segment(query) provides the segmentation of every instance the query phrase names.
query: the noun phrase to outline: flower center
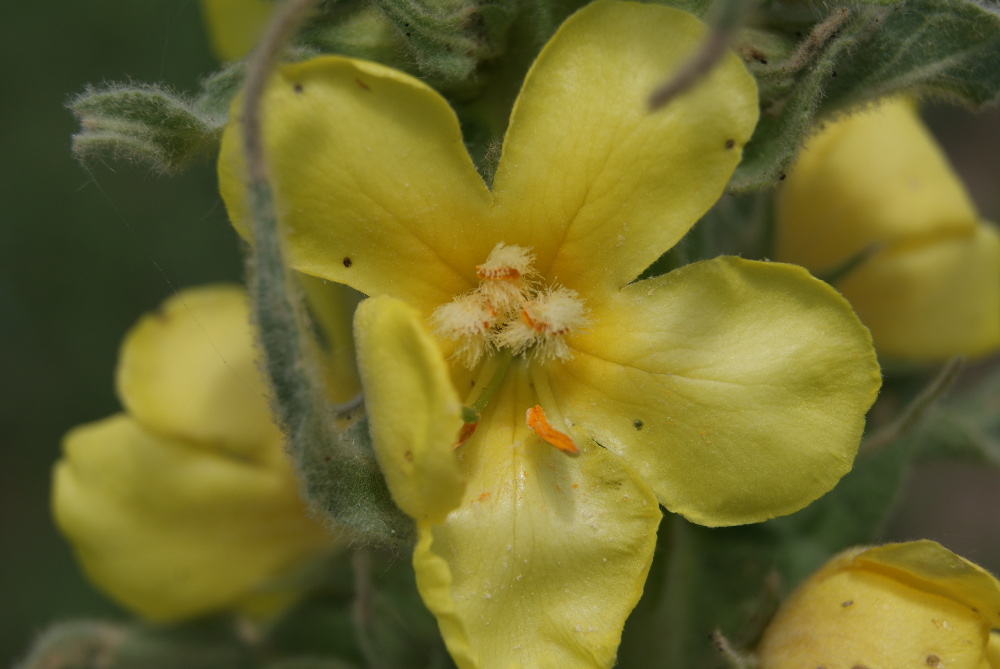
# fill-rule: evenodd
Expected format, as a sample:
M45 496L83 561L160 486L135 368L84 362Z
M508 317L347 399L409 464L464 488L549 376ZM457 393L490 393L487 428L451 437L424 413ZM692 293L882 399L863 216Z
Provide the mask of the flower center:
M436 336L458 343L453 357L461 364L470 369L474 368L483 356L505 348L515 355L527 354L542 361L553 359L568 360L573 354L564 340L567 335L586 326L588 321L584 302L575 291L559 286L543 287L533 266L534 257L529 249L500 242L492 251L484 263L476 267L480 283L478 287L455 298L434 311L430 319Z

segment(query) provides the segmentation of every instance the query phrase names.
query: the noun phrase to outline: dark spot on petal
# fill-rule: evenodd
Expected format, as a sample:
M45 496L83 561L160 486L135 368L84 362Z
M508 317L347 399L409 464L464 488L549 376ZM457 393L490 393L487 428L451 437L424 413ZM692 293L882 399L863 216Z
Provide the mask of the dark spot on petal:
M728 149L732 149L735 145L735 140L731 139L727 139L725 143L725 148Z
M362 88L367 91L370 91L371 89L366 83L359 78L356 78L356 83Z
M860 664L856 664L850 669L868 669L868 667L864 665Z
M841 606L845 608L850 606L854 604L853 600L848 600L841 603Z
M927 666L936 667L940 665L941 661L938 655L930 654L926 657L925 662Z
M345 268L349 268L351 267L353 263L350 257L345 257L342 262Z
M408 462L413 462L414 458L412 451L408 450L404 452L404 459Z
M634 428L637 430L641 430L644 426L644 422L640 419L636 419L633 423Z
M296 94L300 94L303 93L304 89L303 85L300 83L296 83L293 85L293 89Z

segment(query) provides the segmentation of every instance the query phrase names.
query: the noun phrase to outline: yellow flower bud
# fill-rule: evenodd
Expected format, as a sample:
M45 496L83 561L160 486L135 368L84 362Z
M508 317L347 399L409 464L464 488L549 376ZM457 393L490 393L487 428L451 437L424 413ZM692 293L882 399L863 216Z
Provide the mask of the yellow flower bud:
M283 453L283 441L268 409L265 387L257 370L245 295L238 288L215 286L181 292L136 325L123 342L117 373L118 391L127 412L73 429L64 439L64 456L54 467L53 508L57 524L70 541L89 579L118 602L149 620L167 622L278 598L288 590L275 581L303 562L336 545L328 532L309 516L298 494L291 467Z
M774 259L802 265L820 277L840 275L833 285L849 300L864 324L870 327L877 351L886 358L915 362L931 362L956 355L981 356L1000 350L1000 235L993 225L982 222L962 184L909 101L894 100L828 125L808 140L794 169L778 193ZM844 274L844 268L861 261Z
M1000 582L983 569L954 554L935 542L925 540L870 548L854 548L837 555L796 590L773 618L757 650L761 669L887 669L929 667L953 669L997 669L1000 665L1000 642L990 629L1000 626Z

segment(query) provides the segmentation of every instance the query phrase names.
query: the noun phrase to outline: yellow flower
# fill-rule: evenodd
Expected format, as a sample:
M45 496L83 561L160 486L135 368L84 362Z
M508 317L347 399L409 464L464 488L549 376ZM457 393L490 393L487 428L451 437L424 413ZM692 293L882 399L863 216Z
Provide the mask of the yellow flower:
M761 669L798 669L820 667L827 669L886 669L926 667L946 669L1000 669L1000 640L990 629L1000 627L1000 582L983 569L954 554L935 542L925 540L872 548L853 548L834 557L791 595L769 625L757 651Z
M115 600L151 621L168 622L269 599L280 599L286 590L273 582L306 560L338 545L328 532L309 516L297 494L296 482L283 452L283 440L271 417L250 334L245 294L237 288L217 286L183 291L135 325L122 344L116 382L126 412L74 429L65 438L64 455L54 470L53 509L60 530L69 538L88 577Z
M837 293L795 266L721 258L684 267L665 276L636 282L634 278L676 242L719 197L757 121L756 84L732 54L708 78L661 112L646 112L647 93L700 43L706 28L689 14L660 6L601 1L570 17L539 55L515 105L492 189L479 177L464 147L457 119L444 100L420 81L376 64L331 56L280 68L264 97L264 138L290 264L301 271L353 286L369 296L354 319L361 373L375 451L397 505L417 520L419 536L413 559L420 591L459 667L606 667L613 664L624 620L640 596L654 548L660 504L706 526L748 523L795 511L830 489L851 466L867 410L880 383L869 335ZM234 224L245 233L248 221L238 120L225 131L220 162L221 189ZM463 424L463 404L481 412L476 424Z
M201 0L201 6L203 21L208 30L209 39L214 53L221 61L233 61L241 59L252 49L261 35L276 5L272 0Z
M1000 349L1000 236L992 225L981 222L970 199L939 148L920 121L913 104L896 99L828 126L809 141L778 198L775 256L779 260L801 264L817 275L831 274L861 253L874 252L835 284L871 331L878 351L886 357L917 362L938 360L955 355L981 356Z

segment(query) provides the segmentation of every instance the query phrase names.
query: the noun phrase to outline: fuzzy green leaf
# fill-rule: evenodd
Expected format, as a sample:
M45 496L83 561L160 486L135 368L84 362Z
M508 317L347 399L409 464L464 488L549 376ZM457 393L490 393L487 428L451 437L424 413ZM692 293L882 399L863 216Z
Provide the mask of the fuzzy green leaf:
M748 60L758 80L761 94L762 118L729 187L739 193L769 187L788 169L801 142L816 122L888 95L906 93L945 98L971 106L981 106L995 100L1000 92L1000 5L993 0L908 0L888 7L874 3L853 9L839 8L814 25L811 33L803 37L791 57L769 52L764 44L751 44ZM747 56L747 44L740 50Z
M148 164L161 172L175 172L196 156L210 150L219 139L226 116L200 109L182 96L155 86L113 85L102 89L89 89L72 101L69 106L79 119L80 131L73 136L73 152L85 164L103 156Z

